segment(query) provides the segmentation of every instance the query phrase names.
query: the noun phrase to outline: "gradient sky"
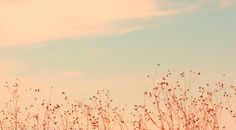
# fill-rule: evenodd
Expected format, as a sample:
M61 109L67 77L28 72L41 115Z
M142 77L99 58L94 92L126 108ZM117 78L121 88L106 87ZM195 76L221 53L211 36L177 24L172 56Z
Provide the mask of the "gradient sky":
M0 0L0 77L1 83L19 78L23 88L33 87L49 90L50 86L54 87L56 91L67 91L77 97L87 97L94 94L98 89L110 89L114 98L120 100L117 102L126 103L134 103L142 101L142 92L151 88L151 82L145 78L147 74L153 73L157 64L161 64L161 72L165 72L168 69L175 69L179 72L189 70L201 71L206 78L213 80L218 80L222 74L227 74L226 80L233 84L236 84L236 15L236 0L119 0L102 0L96 1L72 0L68 1L62 0Z

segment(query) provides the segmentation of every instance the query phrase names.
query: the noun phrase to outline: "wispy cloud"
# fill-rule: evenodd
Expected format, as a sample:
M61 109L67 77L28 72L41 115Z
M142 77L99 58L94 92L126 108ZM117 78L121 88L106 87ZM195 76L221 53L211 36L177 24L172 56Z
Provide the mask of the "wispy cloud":
M25 67L26 67L23 63L15 60L16 61L9 59L1 59L0 64L0 73L1 71L0 76L1 82L3 82L11 80L15 80L17 78L19 77L16 77L18 74L26 69Z
M65 72L61 73L62 74L58 76L62 79L69 78L78 78L83 75L83 72L77 71L63 71Z
M236 3L236 0L218 0L220 1L220 5L224 7L228 7Z
M13 46L33 43L51 40L58 39L73 37L84 37L98 35L120 34L121 33L134 30L141 27L121 28L113 24L116 23L128 20L139 19L146 19L151 17L173 15L187 11L191 11L182 9L192 9L188 7L174 7L174 3L161 3L155 0L102 0L96 1L72 0L68 1L62 0L24 0L20 2L12 1L0 1L0 18L1 16L0 25L0 37L1 35L0 43L0 47L9 46ZM162 9L163 7L167 7L166 9Z
M51 70L53 71L47 70L46 72L46 70L38 72L34 72L30 74L26 75L21 75L20 80L23 85L22 87L23 89L32 88L39 88L45 90L46 90L52 86L58 88L68 89L67 87L74 87L71 85L78 84L79 82L85 73L77 70L73 70L67 69L65 70Z

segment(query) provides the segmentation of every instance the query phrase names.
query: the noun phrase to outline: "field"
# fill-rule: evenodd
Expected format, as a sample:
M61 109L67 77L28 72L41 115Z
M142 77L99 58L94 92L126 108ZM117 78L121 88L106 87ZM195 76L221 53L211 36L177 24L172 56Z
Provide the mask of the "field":
M57 98L55 97L45 96L41 90L37 88L31 88L24 91L28 92L36 96L30 98L33 98L34 102L25 106L20 105L21 103L20 96L17 92L22 88L17 81L13 84L5 82L7 83L3 86L8 89L11 97L6 103L5 107L1 110L0 119L0 129L3 130L23 130L27 129L42 130L40 129L49 130L94 130L161 130L220 130L229 128L228 126L222 125L223 113L228 113L230 116L232 121L236 124L235 102L236 90L236 86L227 86L223 83L219 82L213 85L207 84L203 86L195 86L196 80L201 74L198 72L191 71L188 73L183 72L178 74L169 70L167 74L157 79L155 75L147 75L147 76L153 84L152 89L144 92L143 95L143 104L138 104L128 107L132 107L132 111L127 110L125 105L121 107L113 105L115 100L111 98L112 93L107 90L103 90L97 91L97 93L86 101L82 100L74 100L67 98L70 96L65 92L60 92L64 100L59 103L54 103L50 101L50 98ZM177 77L176 82L173 77Z

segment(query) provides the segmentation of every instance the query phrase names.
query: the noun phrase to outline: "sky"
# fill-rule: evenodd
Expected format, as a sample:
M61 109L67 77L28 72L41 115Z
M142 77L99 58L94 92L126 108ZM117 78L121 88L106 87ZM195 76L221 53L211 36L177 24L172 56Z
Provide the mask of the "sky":
M160 76L169 69L173 69L179 72L192 70L203 72L203 79L199 81L211 80L216 81L219 79L228 81L231 84L236 84L236 62L235 58L236 54L236 0L230 0L123 0L92 0L94 1L75 0L0 0L0 82L19 80L22 88L40 88L47 92L53 87L55 93L62 91L66 91L75 97L88 97L96 93L97 90L103 89L107 89L111 90L111 95L121 103L138 103L142 101L142 95L144 91L151 88L151 82L145 77L149 74L152 74L156 69L157 64L162 64L158 72ZM222 79L222 74L226 74L228 76ZM5 90L1 90L2 94L5 95Z

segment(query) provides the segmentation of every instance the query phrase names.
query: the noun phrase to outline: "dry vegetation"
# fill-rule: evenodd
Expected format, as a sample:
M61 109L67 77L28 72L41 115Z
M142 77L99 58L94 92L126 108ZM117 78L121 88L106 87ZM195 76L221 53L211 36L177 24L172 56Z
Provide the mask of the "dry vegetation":
M27 129L44 130L54 129L57 130L94 130L92 129L101 130L214 130L227 129L227 126L221 126L222 110L227 112L232 116L231 120L236 121L235 115L236 117L234 102L236 91L236 87L232 86L227 86L220 82L213 85L208 84L201 86L196 86L195 81L200 74L192 71L188 74L182 73L177 76L170 69L166 75L157 80L155 74L146 76L152 81L153 85L151 90L144 92L144 103L135 105L132 112L127 112L125 108L117 107L113 105L113 100L110 96L108 91L105 90L99 91L93 97L89 98L88 103L77 100L69 100L68 95L64 92L60 92L64 99L63 103L53 103L48 99L44 97L40 89L30 89L25 91L40 96L31 97L35 99L35 102L26 106L19 105L20 99L18 94L19 86L17 82L12 85L7 83L3 86L8 89L11 97L0 114L0 130L23 130ZM173 80L172 75L175 75L178 80Z

